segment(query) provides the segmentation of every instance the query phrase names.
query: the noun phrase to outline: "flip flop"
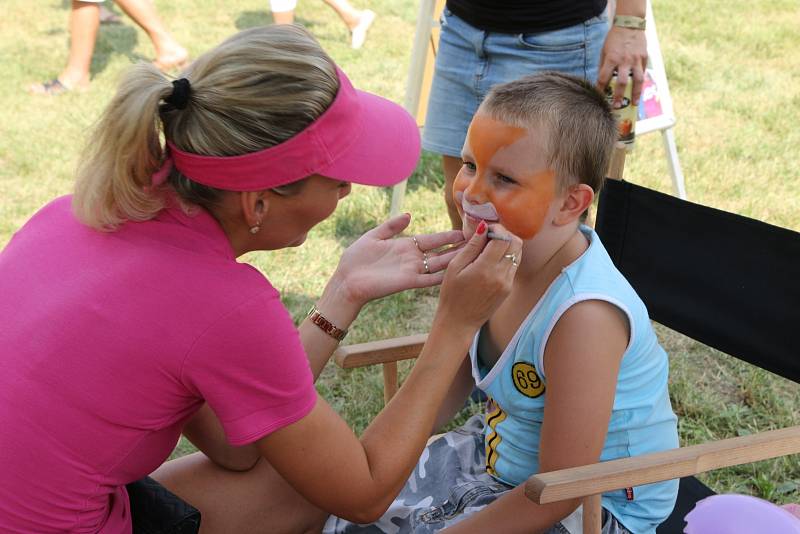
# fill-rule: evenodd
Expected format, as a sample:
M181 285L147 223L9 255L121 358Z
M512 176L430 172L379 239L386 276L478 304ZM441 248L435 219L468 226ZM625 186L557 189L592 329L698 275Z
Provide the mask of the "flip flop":
M34 94L52 96L58 96L70 91L70 89L61 82L57 77L53 79L42 83L29 86L28 91L29 93Z
M351 47L354 49L359 49L364 43L366 36L368 30L374 21L376 14L372 11L367 9L363 11L358 23L351 31Z

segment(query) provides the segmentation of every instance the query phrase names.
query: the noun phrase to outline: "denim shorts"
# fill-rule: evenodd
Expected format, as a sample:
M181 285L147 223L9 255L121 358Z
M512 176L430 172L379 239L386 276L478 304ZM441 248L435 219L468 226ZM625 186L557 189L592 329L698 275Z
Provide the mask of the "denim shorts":
M596 80L601 50L608 30L608 19L605 13L569 27L549 32L517 34L485 32L470 25L445 8L441 18L441 33L422 141L423 149L448 156L460 157L469 124L480 103L493 85L514 80L528 74L545 71L558 71L584 78L593 82Z

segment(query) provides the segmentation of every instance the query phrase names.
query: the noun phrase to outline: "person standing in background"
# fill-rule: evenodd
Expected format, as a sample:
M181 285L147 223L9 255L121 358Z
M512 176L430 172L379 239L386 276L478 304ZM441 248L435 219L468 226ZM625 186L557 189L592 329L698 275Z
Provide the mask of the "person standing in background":
M29 93L55 96L71 90L86 89L90 82L90 66L101 19L100 5L104 0L72 0L69 26L70 32L70 49L67 65L57 77L45 82L34 84L29 87ZM159 70L166 71L184 66L188 59L188 51L177 42L167 30L158 15L154 5L151 0L115 0L121 9L138 25L147 33L153 44L156 56L153 63Z
M422 143L424 149L442 155L445 184L445 200L453 229L461 228L461 220L453 200L453 181L462 164L460 155L471 119L491 86L541 71L556 71L577 76L595 82L601 89L605 88L615 71L619 71L613 106L619 107L625 87L633 78L633 100L638 101L647 60L647 51L644 27L646 0L618 0L613 7L604 0L578 0L573 3L555 0L447 0L441 19L441 32ZM614 13L613 23L609 29L609 13Z
M369 9L361 10L356 9L346 0L324 0L337 14L347 26L351 35L351 47L356 50L362 47L368 30L374 21L376 14ZM274 23L279 24L292 24L294 20L294 11L298 0L269 0Z

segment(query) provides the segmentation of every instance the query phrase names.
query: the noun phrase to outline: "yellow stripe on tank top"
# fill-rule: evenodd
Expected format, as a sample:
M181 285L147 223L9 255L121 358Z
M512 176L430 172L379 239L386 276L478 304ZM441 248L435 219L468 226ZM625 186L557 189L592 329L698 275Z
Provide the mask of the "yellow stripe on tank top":
M491 475L497 475L494 467L498 458L497 447L503 439L497 433L496 426L506 419L507 415L502 409L491 397L487 406L495 407L487 413L486 422L492 431L487 438L486 443L486 472Z

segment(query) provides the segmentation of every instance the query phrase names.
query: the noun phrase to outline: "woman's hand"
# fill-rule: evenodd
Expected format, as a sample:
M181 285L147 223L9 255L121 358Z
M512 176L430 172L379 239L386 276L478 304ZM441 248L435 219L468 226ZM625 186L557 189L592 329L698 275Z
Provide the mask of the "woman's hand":
M445 276L441 291L435 322L443 321L448 328L463 327L473 333L485 323L510 291L521 256L522 241L499 224L493 224L489 227L484 221L480 224L471 238L452 261ZM487 229L492 232L493 238L489 238Z
M458 252L452 248L437 252L440 248L461 243L463 239L462 231L449 231L430 234L422 234L411 237L396 238L409 224L412 217L408 214L403 214L392 218L366 233L345 250L330 284L337 287L337 292L360 307L372 300L408 289L427 287L440 284L444 277L444 270Z
M622 28L613 26L609 31L601 53L601 61L598 73L597 88L603 93L613 75L615 69L617 73L617 79L613 97L613 108L621 108L622 101L628 82L633 84L632 90L631 105L638 104L644 80L648 56L645 32L637 29Z

